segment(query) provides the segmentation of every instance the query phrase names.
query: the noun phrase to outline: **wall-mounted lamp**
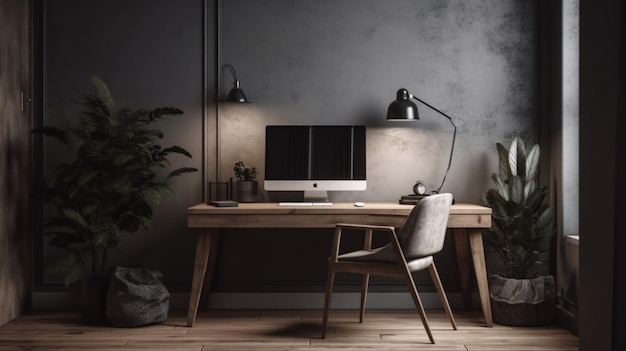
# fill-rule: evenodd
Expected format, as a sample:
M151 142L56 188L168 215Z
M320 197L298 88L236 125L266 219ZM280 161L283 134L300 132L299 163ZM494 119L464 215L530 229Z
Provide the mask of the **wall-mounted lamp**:
M397 98L388 106L387 119L389 121L415 121L419 120L419 113L416 104L409 99L412 98L418 101L432 109L448 119L454 128L451 148L449 162L441 184L433 193L439 193L446 179L451 165L453 154L457 129L451 118L442 112L411 94L406 89L402 88L397 91Z
M227 101L230 102L249 103L249 102L244 92L240 86L240 81L237 79L236 72L233 66L229 64L225 64L224 68L228 69L231 74L233 78L233 87L228 94Z
M221 182L221 156L220 133L220 104L216 103L215 134L215 181L208 181L208 193L207 197L208 203L216 204L220 201L232 198L232 179L227 182ZM225 64L221 69L228 69L233 79L233 87L229 92L225 102L246 103L250 102L241 88L239 80L237 78L236 72L233 66L229 64ZM217 91L217 102L221 101L220 96L220 89L219 76L218 74Z

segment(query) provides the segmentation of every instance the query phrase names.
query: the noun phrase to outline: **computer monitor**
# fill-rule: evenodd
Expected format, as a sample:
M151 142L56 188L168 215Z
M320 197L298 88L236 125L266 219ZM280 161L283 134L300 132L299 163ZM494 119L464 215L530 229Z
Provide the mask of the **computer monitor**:
M366 191L366 134L365 126L266 126L265 170L264 189L268 191L304 191L303 201L318 202L328 201L328 191Z

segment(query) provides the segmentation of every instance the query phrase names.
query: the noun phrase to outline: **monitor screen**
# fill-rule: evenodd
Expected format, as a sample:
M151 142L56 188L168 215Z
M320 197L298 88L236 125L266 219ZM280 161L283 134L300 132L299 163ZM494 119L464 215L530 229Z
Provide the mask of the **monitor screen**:
M264 187L266 191L303 191L306 201L327 200L327 191L359 191L366 190L366 135L364 126L266 126L265 174Z

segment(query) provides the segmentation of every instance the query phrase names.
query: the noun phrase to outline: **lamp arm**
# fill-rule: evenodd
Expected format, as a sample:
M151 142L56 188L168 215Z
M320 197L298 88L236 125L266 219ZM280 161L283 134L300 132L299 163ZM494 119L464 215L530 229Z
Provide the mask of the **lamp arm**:
M452 118L447 115L441 111L420 99L416 97L412 94L409 94L410 97L420 102L433 110L437 112L449 120L454 129L453 136L448 165L442 181L439 187L437 188L436 193L439 193L447 177L451 165L455 143L457 128L453 122Z
M235 82L239 81L238 80L236 76L236 72L233 66L229 64L225 64L224 67L228 69L232 76Z

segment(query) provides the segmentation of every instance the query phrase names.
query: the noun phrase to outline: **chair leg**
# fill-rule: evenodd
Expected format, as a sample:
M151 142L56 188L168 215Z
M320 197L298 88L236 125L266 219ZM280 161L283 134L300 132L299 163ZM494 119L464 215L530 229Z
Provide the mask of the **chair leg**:
M321 338L324 339L326 334L328 318L331 301L334 282L335 273L334 269L330 268L328 273L327 288L324 306L323 320Z
M413 299L421 319L428 336L432 344L435 344L434 338L432 334L426 317L424 308L418 293L413 279L411 273L408 268L406 264L404 264L404 269L402 269L402 273L408 286Z
M434 261L428 268L429 272L437 290L439 296L444 309L448 316L454 330L457 330L457 326L453 315L446 295L439 277Z
M369 274L364 274L363 276L362 283L360 309L359 322L362 323L364 318L365 308L367 296L368 287L369 279Z

